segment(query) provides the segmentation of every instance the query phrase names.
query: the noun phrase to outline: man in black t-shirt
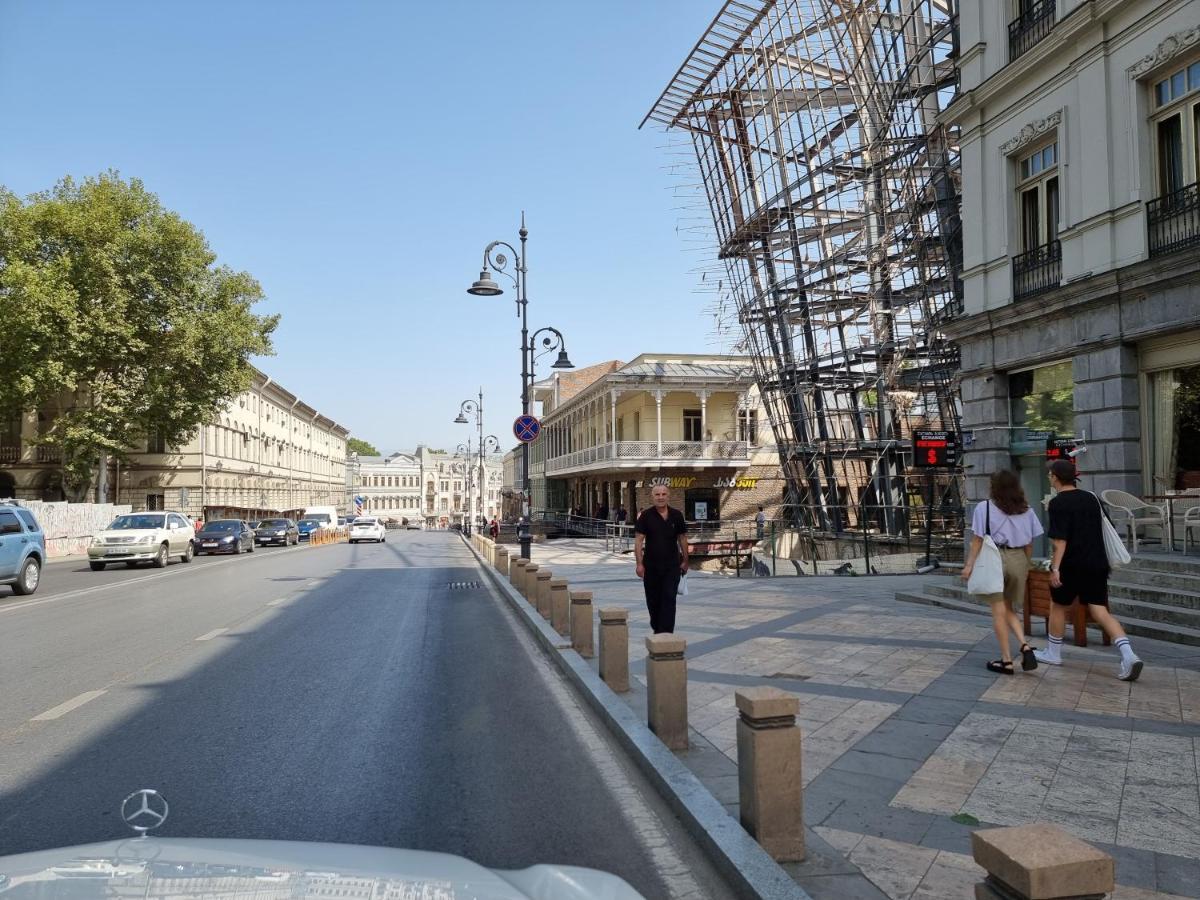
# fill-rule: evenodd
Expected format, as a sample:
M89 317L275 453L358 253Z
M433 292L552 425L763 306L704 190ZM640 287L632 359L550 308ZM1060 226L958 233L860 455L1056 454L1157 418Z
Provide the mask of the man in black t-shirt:
M652 505L637 518L635 544L636 572L643 581L652 630L655 634L674 632L677 593L680 577L688 570L687 525L681 512L668 505L669 493L666 486L658 485L652 489Z

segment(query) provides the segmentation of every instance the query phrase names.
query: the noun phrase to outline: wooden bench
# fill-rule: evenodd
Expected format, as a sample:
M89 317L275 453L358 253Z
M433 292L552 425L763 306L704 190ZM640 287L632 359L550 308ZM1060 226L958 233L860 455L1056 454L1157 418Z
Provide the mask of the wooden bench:
M1036 615L1044 618L1048 634L1048 619L1052 601L1050 589L1050 572L1030 571L1027 578L1026 594L1023 612L1024 628L1026 635L1031 635L1031 618ZM1070 607L1066 607L1067 619L1073 626L1074 644L1079 647L1087 647L1087 621L1094 621L1089 614L1088 606L1076 598ZM1103 646L1110 646L1111 640L1107 633L1103 633Z

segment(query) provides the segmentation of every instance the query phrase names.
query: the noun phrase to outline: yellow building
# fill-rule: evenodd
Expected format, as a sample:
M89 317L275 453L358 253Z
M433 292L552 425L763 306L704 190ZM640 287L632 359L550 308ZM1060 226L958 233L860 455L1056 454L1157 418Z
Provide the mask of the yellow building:
M693 522L752 518L762 504L769 519L777 515L783 499L783 484L777 455L756 389L750 360L744 357L690 354L644 354L625 364L615 361L555 376L535 384L534 399L542 403L542 432L531 448L532 508L555 511L578 510L588 516L613 518L619 506L625 506L631 522L636 512L650 505L650 490L658 483L671 487L671 503Z

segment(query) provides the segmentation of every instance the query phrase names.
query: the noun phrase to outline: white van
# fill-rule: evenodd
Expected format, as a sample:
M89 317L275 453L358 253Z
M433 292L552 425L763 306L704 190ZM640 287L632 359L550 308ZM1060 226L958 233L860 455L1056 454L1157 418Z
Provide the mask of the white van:
M320 522L322 528L328 528L332 529L337 527L339 515L335 507L331 506L316 506L306 508L302 517L303 519L314 520Z

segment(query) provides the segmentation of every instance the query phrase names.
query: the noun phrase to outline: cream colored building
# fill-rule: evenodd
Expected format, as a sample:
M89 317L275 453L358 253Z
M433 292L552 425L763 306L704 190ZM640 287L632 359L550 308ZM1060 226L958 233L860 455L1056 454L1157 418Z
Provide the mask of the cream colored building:
M945 328L961 349L963 426L968 435L968 497L986 497L988 474L1002 467L1019 470L1029 496L1044 496L1047 436L1073 440L1089 449L1076 460L1090 490L1115 488L1145 495L1200 486L1200 72L1200 2L1196 0L967 0L960 4L961 92L942 117L961 131L964 314Z
M469 463L458 455L419 446L413 455L419 461L421 470L421 510L428 527L440 527L463 523L471 516L472 506L476 517L482 515L489 520L500 515L501 490L503 477L501 460L493 457L486 458L484 463L482 508L475 484L478 470L477 457Z
M128 464L110 464L107 500L140 510L165 508L208 519L229 516L252 518L275 513L295 513L315 504L345 508L346 429L255 369L250 388L227 403L217 416L182 447L169 447L153 437L132 449ZM12 428L0 437L0 496L10 490L18 498L61 500L61 478L54 453L30 443L39 428L39 412L23 415L14 441Z
M357 512L357 499L362 498L362 515L383 516L400 520L425 520L421 502L421 463L417 455L398 452L387 456L352 456L350 464L354 473L350 513Z
M533 444L531 457L532 509L558 511L576 509L593 518L607 510L610 520L622 504L630 517L650 504L650 490L658 483L671 487L671 501L692 521L752 518L761 503L768 517L777 518L784 494L778 458L755 384L750 360L744 357L697 354L643 354L628 363L613 361L535 384L534 398L542 403L542 433Z

